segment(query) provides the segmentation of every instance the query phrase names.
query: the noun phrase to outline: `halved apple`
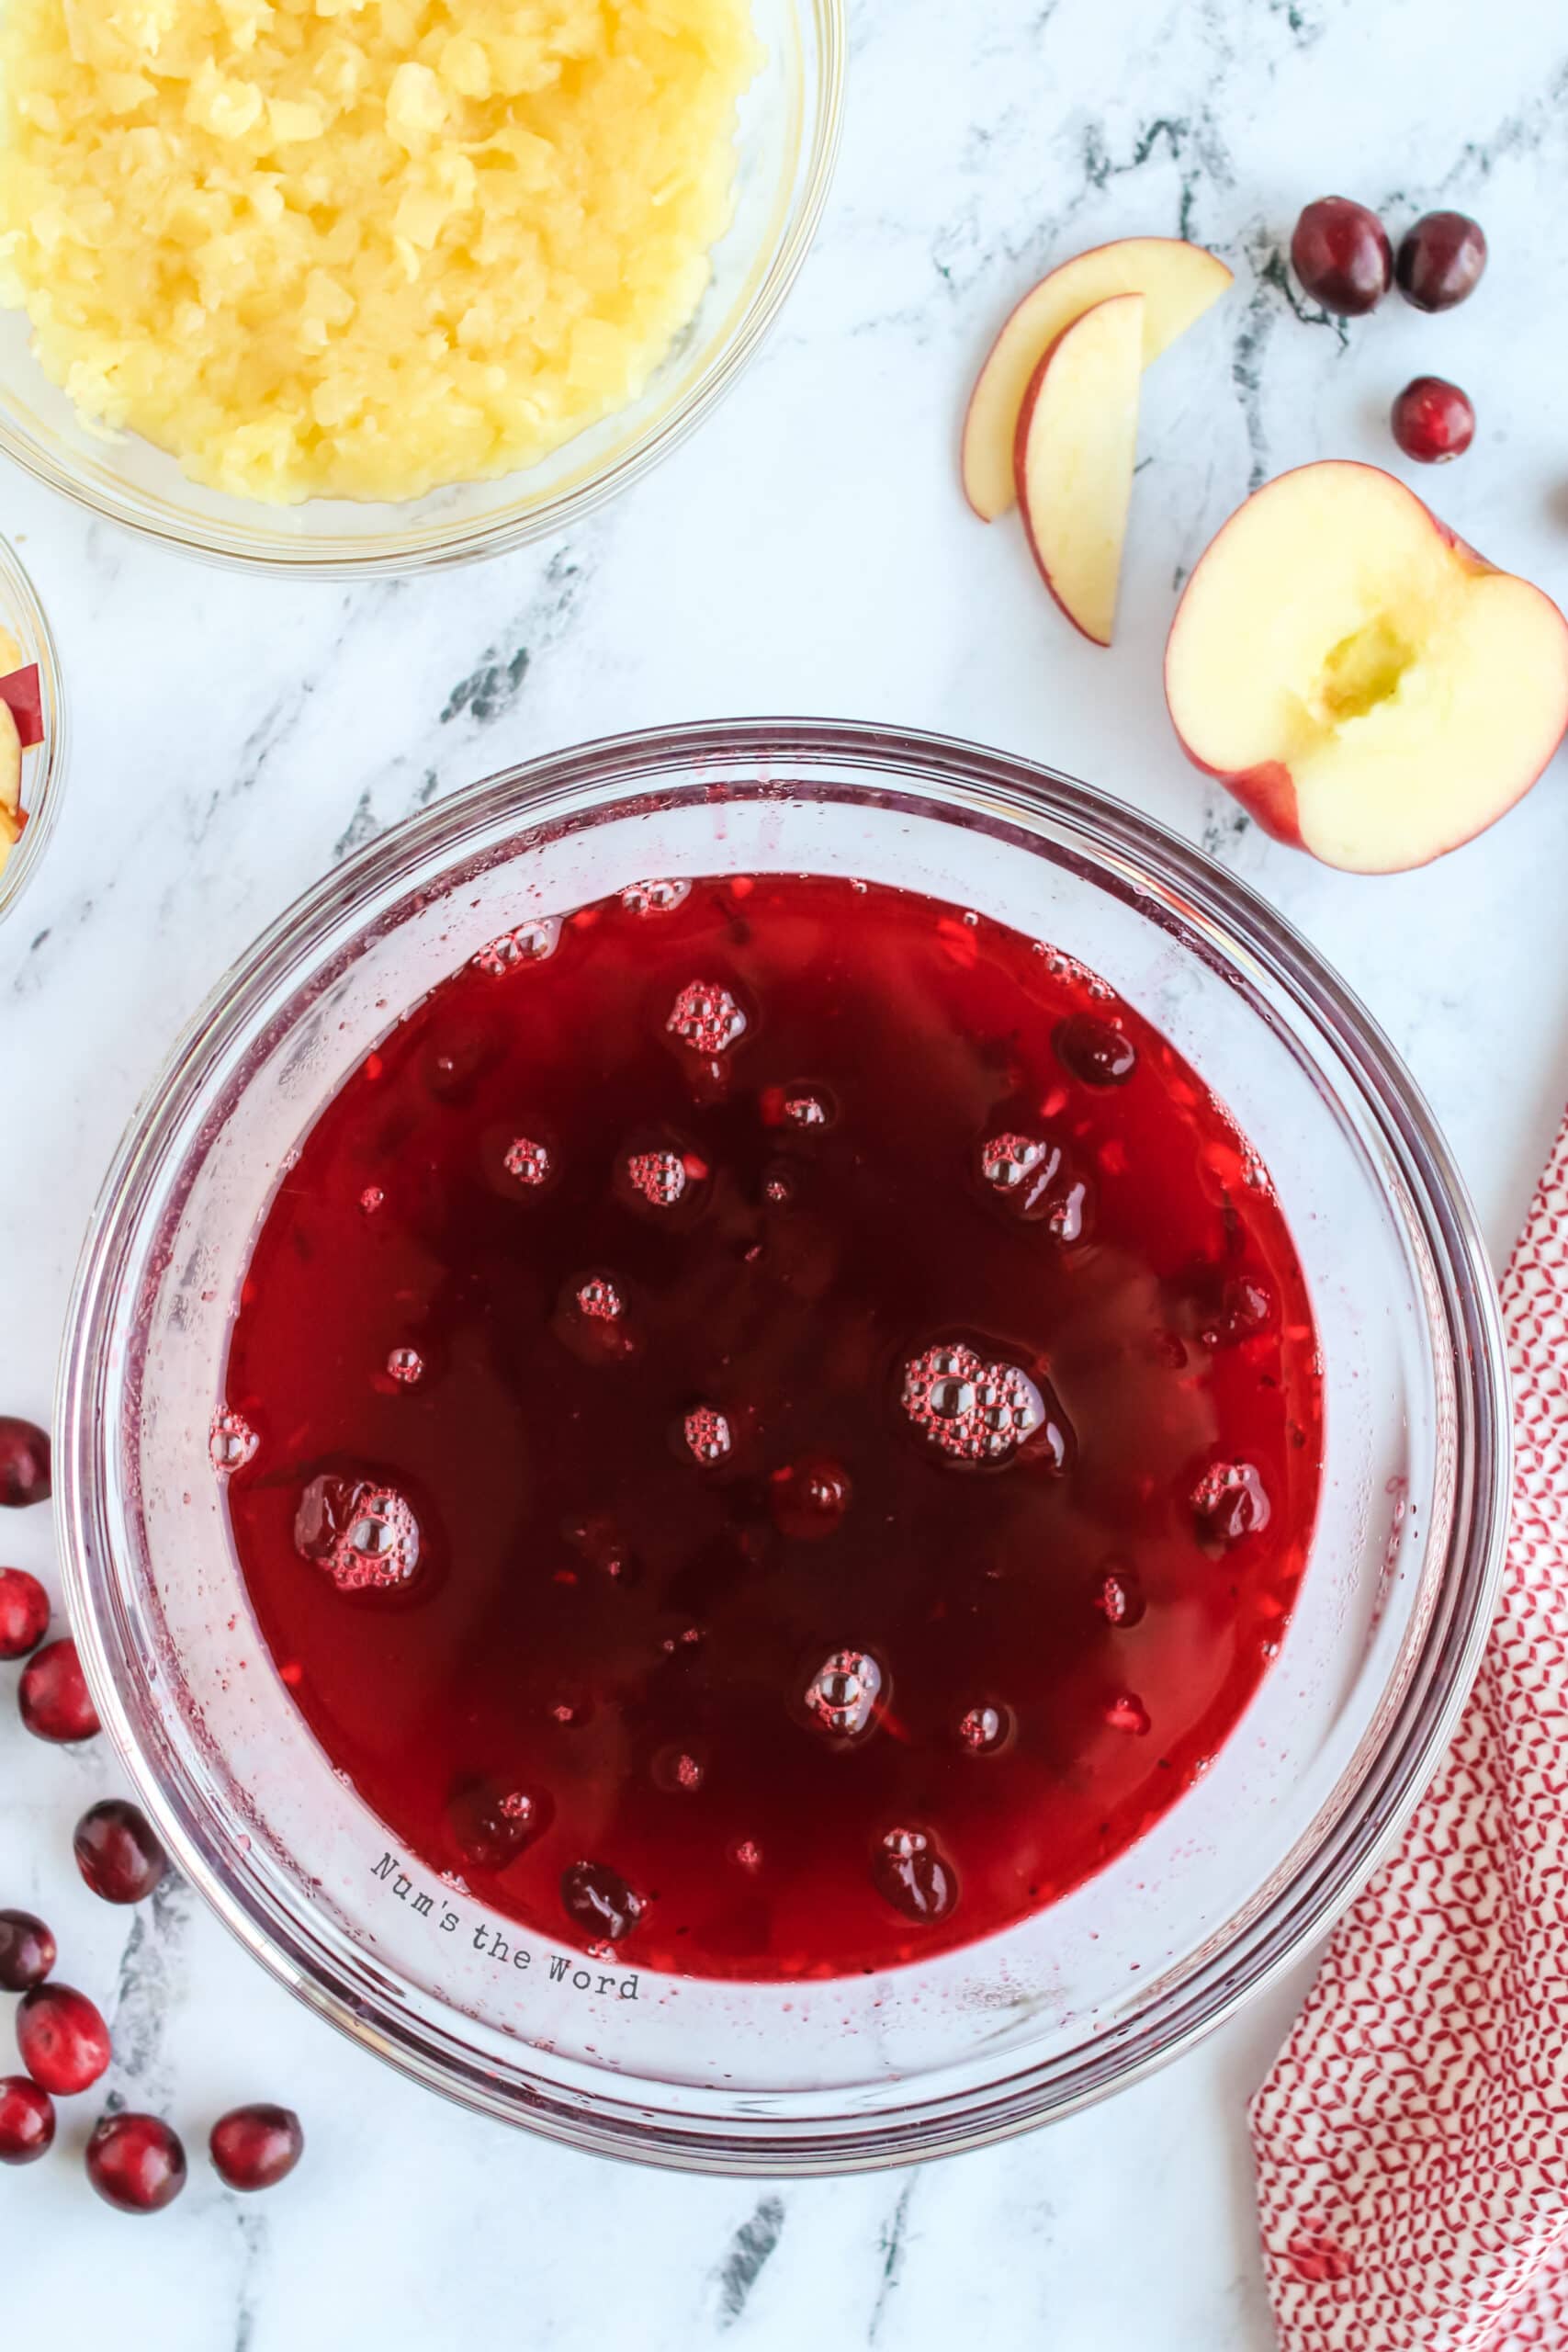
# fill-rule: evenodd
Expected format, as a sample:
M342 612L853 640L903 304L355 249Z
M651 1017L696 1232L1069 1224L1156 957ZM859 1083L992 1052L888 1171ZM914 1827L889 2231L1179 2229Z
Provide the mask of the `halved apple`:
M1024 394L1046 350L1073 322L1099 303L1129 292L1145 295L1143 364L1147 365L1184 332L1232 283L1233 274L1224 264L1201 247L1173 238L1127 238L1092 249L1058 266L1027 294L1008 318L982 368L970 401L963 432L961 468L964 495L981 520L993 521L1011 506L1015 493L1012 457L1016 428Z
M1145 326L1145 297L1134 292L1101 302L1067 327L1048 349L1026 390L1016 428L1014 458L1017 491L1031 547L1046 585L1066 616L1092 641L1107 647L1111 640L1135 454Z
M1347 871L1388 872L1424 865L1471 838L1504 814L1537 780L1568 731L1568 621L1542 591L1490 565L1436 518L1408 487L1378 468L1331 460L1289 471L1256 492L1218 533L1190 579L1171 626L1166 657L1166 695L1177 733L1193 763L1222 779L1269 833Z

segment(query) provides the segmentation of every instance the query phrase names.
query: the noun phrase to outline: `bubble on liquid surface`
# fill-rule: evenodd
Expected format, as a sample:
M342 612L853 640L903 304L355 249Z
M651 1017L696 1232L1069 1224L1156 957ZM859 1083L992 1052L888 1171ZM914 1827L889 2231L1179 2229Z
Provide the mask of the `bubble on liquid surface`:
M1013 1193L1022 1188L1031 1175L1050 1157L1051 1147L1043 1140L1010 1131L993 1137L982 1147L981 1159L982 1172L986 1182L1002 1193Z
M711 1057L730 1048L747 1030L746 1015L730 991L718 983L693 980L681 990L666 1021L666 1030L699 1055Z
M764 1087L761 1091L761 1119L767 1126L831 1126L837 1116L837 1106L825 1087Z
M853 1739L863 1736L873 1725L885 1679L878 1660L869 1652L844 1648L830 1655L812 1678L804 1695L807 1713L819 1728L835 1738Z
M1055 1238L1066 1245L1081 1239L1088 1220L1089 1185L1076 1173L1061 1146L1045 1138L1010 1131L988 1138L979 1149L982 1179L1011 1214L1027 1222L1044 1221Z
M542 1142L524 1136L513 1140L505 1152L503 1163L506 1172L521 1184L532 1188L544 1185L552 1172L552 1156L548 1147Z
M234 1414L224 1407L211 1417L211 1429L207 1434L207 1455L220 1477L227 1477L231 1470L243 1470L262 1442L243 1414Z
M700 1758L686 1749L665 1748L654 1758L653 1778L657 1786L670 1793L694 1794L700 1791L705 1780L705 1768Z
M416 1573L422 1554L418 1521L408 1500L388 1484L327 1474L313 1478L303 1490L294 1520L294 1543L300 1555L327 1570L340 1591L389 1589L405 1586Z
M558 949L561 930L560 918L552 917L528 922L490 942L472 958L477 968L491 977L502 977L522 966L547 959Z
M956 1878L927 1831L900 1826L887 1831L881 1840L874 1860L873 1878L878 1891L893 1907L910 1919L921 1923L940 1921L953 1910L957 1898Z
M1102 977L1077 958L1044 942L1035 942L1035 952L1046 957L1048 970L1055 977L1066 978L1097 1000L1111 1001L1114 992Z
M969 1709L959 1722L958 1734L962 1745L972 1753L984 1754L995 1751L1006 1743L1010 1728L1010 1720L1007 1711L991 1704L981 1704Z
M1109 1625L1118 1629L1133 1627L1144 1617L1146 1604L1140 1581L1134 1570L1127 1566L1114 1565L1102 1571L1097 1581L1094 1597L1095 1605Z
M1021 1368L1001 1363L987 1363L973 1351L959 1343L941 1342L906 1364L901 1403L911 1422L939 1449L957 1461L1003 1463L1046 1421L1045 1405L1040 1390Z
M386 1195L381 1186L372 1184L364 1189L359 1197L359 1205L365 1216L373 1216L384 1205Z
M626 1161L626 1177L633 1189L651 1205L661 1208L674 1206L684 1195L688 1183L688 1171L682 1156L671 1150L655 1150L632 1154Z
M423 1359L416 1350L410 1346L395 1347L389 1353L387 1362L387 1371L390 1377L401 1385L410 1386L416 1385L423 1377L425 1368Z
M225 1408L214 1416L209 1433L209 1456L213 1469L220 1475L227 1475L246 1465L254 1457L259 1446L259 1437L245 1418L236 1411Z
M583 1860L568 1866L561 1875L560 1889L563 1908L570 1922L595 1938L613 1945L629 1935L642 1915L643 1902L622 1875L604 1863Z
M625 1301L615 1283L607 1277L593 1277L581 1283L576 1293L576 1302L581 1312L591 1319L604 1322L617 1322L625 1314Z
M763 1857L760 1845L753 1839L746 1838L739 1841L733 1849L733 1858L740 1868L750 1872L755 1872L761 1869Z
M1191 1503L1201 1539L1225 1548L1267 1529L1272 1513L1258 1470L1248 1463L1220 1462L1210 1465L1192 1492Z
M682 1427L685 1443L693 1457L705 1467L726 1461L733 1450L733 1436L728 1418L715 1408L703 1406L685 1415Z
M640 915L671 912L679 909L690 895L691 882L684 879L657 879L630 884L621 894L621 904L626 911Z
M566 1539L586 1562L615 1583L629 1585L637 1581L637 1563L630 1547L610 1517L600 1514L568 1522L562 1530Z

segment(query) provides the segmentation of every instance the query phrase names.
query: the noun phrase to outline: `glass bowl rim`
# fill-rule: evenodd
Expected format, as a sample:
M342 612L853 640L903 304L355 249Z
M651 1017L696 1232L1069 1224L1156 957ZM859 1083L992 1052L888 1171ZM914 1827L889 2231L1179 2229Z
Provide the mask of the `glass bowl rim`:
M1006 2138L1124 2087L1192 2046L1303 1955L1360 1891L1395 1842L1450 1738L1480 1664L1504 1567L1512 1463L1509 1369L1495 1283L1465 1184L1415 1082L1371 1015L1300 933L1246 884L1152 819L1058 771L957 739L871 723L758 718L642 730L545 755L457 791L368 845L296 900L239 959L178 1037L121 1139L89 1226L71 1302L55 1409L63 1575L73 1626L100 1717L177 1862L237 1939L300 1999L413 2079L482 2111L591 2152L706 2173L808 2176L927 2160ZM443 2022L328 1981L300 1921L231 1882L199 1807L164 1788L133 1724L116 1669L130 1666L103 1492L107 1442L118 1419L105 1404L106 1332L149 1189L164 1170L164 1148L226 1052L251 1031L265 999L321 969L323 933L387 893L395 900L436 857L446 872L501 821L514 839L573 797L593 816L657 793L661 780L701 773L706 791L728 768L761 791L809 776L813 766L865 773L949 818L1076 831L1086 861L1147 898L1150 885L1223 945L1228 966L1261 967L1332 1041L1411 1194L1431 1251L1454 1351L1456 1498L1452 1526L1409 1685L1353 1791L1291 1879L1144 2014L1056 2057L1017 2064L977 2092L922 2099L889 2115L805 2121L686 2119L651 2080L627 2076L592 2103L516 2073L508 2079Z
M68 723L59 651L51 624L29 574L12 542L0 536L0 608L13 607L33 640L39 667L45 729L33 779L25 789L28 823L0 871L0 922L8 917L39 868L56 823L67 775Z
M517 549L579 523L643 476L690 435L730 390L773 327L813 244L833 175L841 137L849 53L848 0L793 0L797 15L811 18L819 44L820 64L799 144L806 175L791 203L787 230L764 279L732 332L682 399L609 465L520 513L513 510L449 527L394 529L314 551L308 538L269 546L263 524L219 519L198 525L164 500L122 484L106 490L92 484L16 423L0 399L0 452L41 483L99 518L215 566L265 574L340 580L435 571ZM525 468L502 481L525 479Z

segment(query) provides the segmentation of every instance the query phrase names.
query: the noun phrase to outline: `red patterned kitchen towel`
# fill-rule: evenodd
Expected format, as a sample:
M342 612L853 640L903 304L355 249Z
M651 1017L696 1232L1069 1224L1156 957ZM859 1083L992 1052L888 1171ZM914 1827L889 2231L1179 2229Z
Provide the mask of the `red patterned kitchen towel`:
M1568 2352L1568 1127L1562 1130L1502 1291L1517 1400L1517 1464L1505 1589L1492 1641L1460 1733L1399 1851L1338 1928L1303 2013L1252 2109L1265 2263L1283 2352Z

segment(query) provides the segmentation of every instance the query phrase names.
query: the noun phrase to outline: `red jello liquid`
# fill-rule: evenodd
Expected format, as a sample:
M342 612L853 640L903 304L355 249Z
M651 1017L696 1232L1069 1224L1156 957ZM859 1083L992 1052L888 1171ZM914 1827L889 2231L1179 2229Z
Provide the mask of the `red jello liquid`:
M266 1215L243 1294L213 1451L262 1634L316 1736L405 1849L540 1934L688 1974L775 1979L889 1967L1006 1928L1103 1866L1177 1800L1232 1729L1279 1645L1309 1545L1320 1477L1321 1398L1314 1330L1296 1253L1265 1174L1203 1084L1156 1032L1078 967L1002 927L919 897L834 879L762 877L641 889L502 944L446 981L367 1058L321 1116Z

